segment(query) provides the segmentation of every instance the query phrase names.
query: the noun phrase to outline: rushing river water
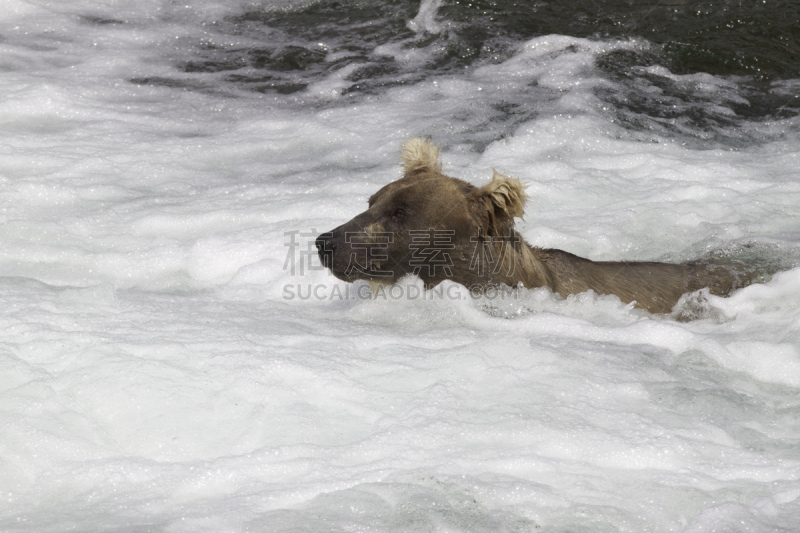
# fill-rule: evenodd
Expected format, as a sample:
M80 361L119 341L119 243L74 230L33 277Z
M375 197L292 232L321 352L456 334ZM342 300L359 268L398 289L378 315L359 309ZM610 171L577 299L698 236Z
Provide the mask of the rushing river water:
M0 22L0 531L527 532L793 532L800 523L800 6L795 2L464 1L318 2L7 0ZM364 298L364 284L345 285L319 267L313 237L364 210L368 196L400 175L398 151L403 139L424 134L441 146L445 172L480 185L496 169L524 180L530 198L520 231L528 242L600 260L685 260L710 255L781 270L766 282L689 308L696 321L649 315L612 297L587 294L562 299L543 289L474 298L454 283L428 294L414 279L380 299Z

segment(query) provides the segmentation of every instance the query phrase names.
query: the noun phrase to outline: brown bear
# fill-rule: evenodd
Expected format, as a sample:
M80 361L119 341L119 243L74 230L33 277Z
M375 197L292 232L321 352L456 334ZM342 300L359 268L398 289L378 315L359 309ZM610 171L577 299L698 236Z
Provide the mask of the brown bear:
M530 246L515 231L514 217L523 217L526 194L520 181L495 172L491 182L481 187L442 174L438 148L425 139L415 138L405 142L402 148L404 177L383 187L369 198L368 209L343 225L318 237L315 242L322 263L339 279L346 281L367 280L374 291L409 274L420 276L428 290L447 278L464 285L474 292L502 285L531 288L546 287L564 297L590 290L602 295L611 294L653 313L669 313L683 294L707 288L711 294L725 295L754 281L754 275L720 264L698 261L676 264L653 262L596 262L556 249L544 249Z

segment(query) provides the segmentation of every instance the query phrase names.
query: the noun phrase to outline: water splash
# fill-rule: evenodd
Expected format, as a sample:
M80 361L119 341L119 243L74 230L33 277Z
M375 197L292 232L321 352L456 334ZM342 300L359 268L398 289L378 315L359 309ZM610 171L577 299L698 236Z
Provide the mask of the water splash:
M426 32L432 34L439 34L441 31L441 25L435 21L435 17L439 8L442 4L442 0L422 0L419 11L415 18L407 23L407 27L416 33L422 33Z

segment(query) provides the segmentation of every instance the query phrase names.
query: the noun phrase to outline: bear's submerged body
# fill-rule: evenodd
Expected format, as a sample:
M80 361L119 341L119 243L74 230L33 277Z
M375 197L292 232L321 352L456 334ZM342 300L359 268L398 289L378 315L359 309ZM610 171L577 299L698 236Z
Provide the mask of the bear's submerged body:
M543 249L531 246L518 236L514 226L514 217L522 217L527 197L520 181L495 172L491 182L481 188L442 174L438 148L425 139L410 139L402 148L404 177L382 188L370 198L368 210L315 240L321 261L337 278L347 281L366 280L373 286L391 285L407 274L418 275L429 289L447 279L463 284L474 292L500 285L548 288L564 297L592 290L599 294L611 294L653 313L669 313L683 294L707 288L711 294L723 296L754 281L757 274L729 265L699 261L677 264L653 262L595 262L558 249Z

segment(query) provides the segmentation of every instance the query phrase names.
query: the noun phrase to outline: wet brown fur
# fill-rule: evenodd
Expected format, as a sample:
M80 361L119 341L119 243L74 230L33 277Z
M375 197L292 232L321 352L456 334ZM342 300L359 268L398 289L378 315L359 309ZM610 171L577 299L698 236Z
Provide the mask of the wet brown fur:
M520 284L527 288L546 287L564 297L592 290L599 294L614 294L622 300L654 313L669 313L683 294L706 288L714 295L728 295L732 290L752 283L751 277L723 266L697 261L678 264L651 262L595 262L561 250L532 247L519 237L514 227L514 217L522 218L527 197L520 181L495 172L491 182L481 187L442 174L438 148L424 138L405 141L401 154L405 176L381 188L369 200L369 209L347 223L319 237L316 242L322 262L339 278L346 281L367 280L373 288L394 283L407 274L417 274L429 289L448 278L475 291L502 284L514 287Z

